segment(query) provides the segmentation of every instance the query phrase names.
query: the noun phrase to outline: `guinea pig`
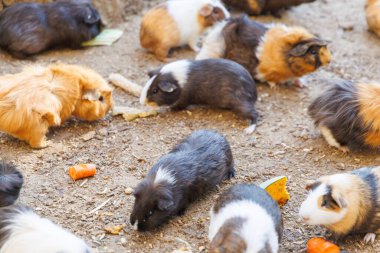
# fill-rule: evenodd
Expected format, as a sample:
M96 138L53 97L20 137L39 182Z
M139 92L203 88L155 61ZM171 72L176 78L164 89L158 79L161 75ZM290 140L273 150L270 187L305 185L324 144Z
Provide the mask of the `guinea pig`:
M375 240L376 235L380 230L380 199L379 195L380 189L380 167L365 167L351 172L324 176L315 181L309 182L306 187L309 193L306 199L302 204L299 211L299 215L304 222L310 225L320 225L325 227L332 232L337 240L347 235L354 234L362 234L366 233L364 239L367 243Z
M378 0L367 0L365 8L367 24L368 24L369 30L370 30L376 34L378 36L380 36L380 1Z
M0 15L0 47L8 52L13 56L19 58L24 58L41 52L54 47L66 47L74 49L80 48L82 43L96 37L100 32L101 21L99 13L89 1L84 0L80 1L74 0L68 0L42 4L40 3L21 3L15 4L3 10Z
M140 30L140 43L142 47L155 54L156 58L161 61L168 61L167 57L169 53L170 49L182 46L189 45L195 51L199 51L197 44L200 36L204 33L207 28L211 27L216 23L227 18L230 14L219 0L170 0L153 8L146 13L142 19Z
M300 5L306 3L314 2L316 0L289 0L283 1L285 0L222 0L228 6L234 7L239 9L245 12L250 15L259 15L265 13L269 13L276 14L280 11L291 7Z
M0 77L0 130L28 143L34 148L43 148L49 146L45 136L50 126L59 126L72 115L82 120L93 121L102 118L108 111L112 104L112 89L100 75L91 69L75 65L55 64L47 67L35 66L24 69L21 73L4 75Z
M250 184L239 184L232 187L221 195L216 201L210 212L210 217L209 238L211 242L209 252L212 253L274 253L278 252L279 246L283 232L283 223L281 213L278 205L266 191L256 185Z
M380 147L380 84L376 83L368 83L354 82L346 80L326 80L329 86L327 90L314 100L308 108L308 112L328 144L345 152L350 150L371 149L376 149Z
M27 252L34 253L56 253L60 252L69 253L92 253L93 251L84 241L68 231L55 224L51 221L45 218L42 218L35 213L29 208L24 206L12 205L12 206L0 208L0 252L3 253Z
M130 218L130 223L136 226L139 231L148 231L158 227L176 215L182 215L188 207L190 203L198 199L205 193L209 192L225 179L233 177L235 173L234 166L233 157L230 146L225 137L214 131L200 130L194 132L187 138L173 148L170 152L159 159L146 176L137 186L134 191L135 201L133 209Z
M183 109L192 104L201 104L208 105L215 108L229 109L242 117L250 120L250 125L246 130L247 133L252 133L255 129L258 115L254 106L257 99L256 85L250 74L240 65L232 61L221 59L208 59L199 61L187 60L182 60L170 63L159 69L149 72L151 78L146 84L141 94L140 99L141 104L158 105L160 106L167 105L176 110Z
M23 178L22 174L18 171L15 165L9 163L1 162L0 163L0 207L8 206L14 204L14 202L18 199L20 191L22 187L23 183Z
M320 67L328 65L331 60L331 54L327 46L327 42L318 38L302 27L290 27L283 24L264 25L264 24L251 20L246 15L241 17L233 18L214 28L206 38L203 46L196 58L198 60L210 58L225 58L237 62L246 68L254 78L262 82L267 82L271 87L291 81L302 88L302 85L298 78L315 71Z

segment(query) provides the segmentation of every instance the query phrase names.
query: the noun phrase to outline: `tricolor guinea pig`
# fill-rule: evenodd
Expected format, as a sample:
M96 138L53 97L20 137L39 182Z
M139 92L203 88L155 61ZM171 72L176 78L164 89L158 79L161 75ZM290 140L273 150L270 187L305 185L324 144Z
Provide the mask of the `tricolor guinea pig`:
M250 120L250 125L246 130L247 133L252 133L255 129L258 115L254 106L257 99L256 85L249 72L240 65L232 61L221 59L208 59L199 61L187 60L183 60L170 63L159 69L149 72L151 78L147 83L143 89L140 99L141 104L159 105L160 106L167 105L176 110L183 109L190 105L199 104L208 105L215 108L229 109L242 117Z
M8 206L14 204L14 202L18 199L20 191L22 187L23 183L23 177L21 173L17 169L15 165L9 163L1 162L0 163L0 207Z
M364 239L367 243L375 240L376 234L380 232L380 198L379 194L380 190L380 167L366 167L347 173L324 176L315 181L309 182L306 188L310 191L307 197L300 207L299 214L302 220L309 225L320 225L325 227L332 232L337 240L349 234L366 234Z
M380 36L380 1L378 0L367 0L365 8L366 15L366 19L368 24L369 30L373 31L378 36Z
M142 19L140 30L140 43L142 47L154 53L157 59L161 61L167 61L167 57L169 53L170 49L181 46L188 45L195 51L199 51L197 44L199 38L207 28L211 27L217 22L229 17L229 13L219 0L170 0L155 7L147 12Z
M82 42L90 40L100 33L101 20L98 12L91 3L91 0L67 0L65 1L58 1L50 3L17 3L3 10L0 15L0 47L14 56L18 58L24 58L28 56L33 55L54 47L65 47L75 49L80 48Z
M224 58L229 59L238 63L245 67L251 74L256 79L263 82L267 82L272 88L279 84L294 81L296 85L302 86L298 78L315 71L320 67L328 65L331 60L331 54L325 41L318 38L302 27L290 27L283 24L277 24L267 25L251 20L246 16L241 16L222 23L215 27L209 34L205 40L203 47L195 59L220 58Z
M83 240L77 237L70 232L53 223L52 221L42 218L32 211L29 207L13 205L12 206L0 208L0 253L7 253L25 252L36 253L56 253L60 252L65 253L92 253L93 251Z
M278 205L269 195L266 191L255 185L241 184L232 187L220 196L216 201L210 212L211 217L209 231L210 246L209 253L277 253L283 232L283 225L281 213Z
M200 130L194 132L187 138L173 148L171 152L161 157L135 189L134 193L135 199L133 210L130 217L131 224L136 225L138 230L143 231L151 230L158 227L176 215L182 215L190 203L198 199L203 195L213 189L224 180L233 177L235 172L233 158L229 143L222 134L212 131Z
M370 148L377 149L380 147L380 84L376 83L368 83L354 82L346 80L328 80L326 84L330 87L313 101L308 110L309 114L313 120L328 144L345 152L350 150L366 149Z
M222 0L228 6L234 7L239 9L245 12L250 15L259 15L265 13L269 13L276 14L280 11L291 7L300 5L306 3L314 2L316 0L289 0L283 1L285 0Z
M43 148L47 146L46 135L49 127L60 125L72 115L82 120L93 121L102 118L108 111L112 104L112 89L104 79L97 73L89 68L74 65L56 64L46 67L34 66L26 68L21 72L16 74L9 74L0 77L0 131L7 133L19 139L27 142L34 148Z

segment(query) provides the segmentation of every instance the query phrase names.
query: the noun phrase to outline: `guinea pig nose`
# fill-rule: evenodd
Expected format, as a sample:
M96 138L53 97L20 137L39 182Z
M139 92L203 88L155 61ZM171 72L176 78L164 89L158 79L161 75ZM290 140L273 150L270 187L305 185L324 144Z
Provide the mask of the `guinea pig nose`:
M310 219L310 217L308 216L301 216L302 220L305 221L309 221Z

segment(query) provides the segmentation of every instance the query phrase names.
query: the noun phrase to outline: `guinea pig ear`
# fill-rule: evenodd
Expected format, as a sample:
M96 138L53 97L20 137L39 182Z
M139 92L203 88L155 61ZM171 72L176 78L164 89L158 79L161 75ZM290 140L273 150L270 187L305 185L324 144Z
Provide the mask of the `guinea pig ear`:
M298 44L290 50L289 54L292 56L297 57L304 56L308 51L310 47L317 46L321 47L329 45L327 41L315 38L311 40L302 42Z
M86 9L85 15L84 18L84 22L91 25L96 23L100 21L100 14L90 6L89 5Z
M170 93L174 92L177 88L178 87L174 84L169 82L163 81L161 82L159 82L158 87L164 92Z
M83 92L82 99L84 100L95 101L99 100L100 96L101 96L97 90L86 90Z
M151 78L154 76L159 74L161 69L162 68L155 68L157 69L149 70L148 72L148 76Z
M332 198L340 208L345 208L347 207L347 203L343 196L339 193L340 192L336 190L332 190L331 195Z
M164 198L159 200L157 205L158 209L162 211L166 211L170 209L174 204L173 200L170 198Z
M210 4L208 4L204 5L201 9L200 8L199 15L203 17L207 17L211 15L213 11L214 7Z

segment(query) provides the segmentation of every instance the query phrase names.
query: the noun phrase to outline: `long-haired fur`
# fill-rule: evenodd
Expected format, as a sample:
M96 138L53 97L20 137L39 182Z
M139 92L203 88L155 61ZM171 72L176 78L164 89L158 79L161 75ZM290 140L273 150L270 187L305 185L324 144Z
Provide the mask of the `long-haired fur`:
M0 207L8 206L11 205L18 199L21 188L23 184L23 177L21 173L17 169L15 165L9 163L3 162L0 161Z

